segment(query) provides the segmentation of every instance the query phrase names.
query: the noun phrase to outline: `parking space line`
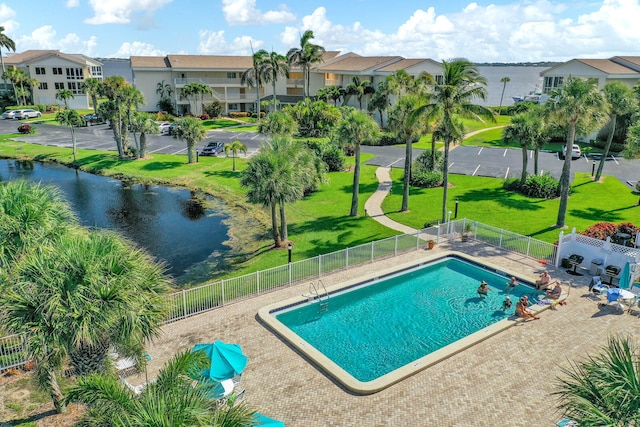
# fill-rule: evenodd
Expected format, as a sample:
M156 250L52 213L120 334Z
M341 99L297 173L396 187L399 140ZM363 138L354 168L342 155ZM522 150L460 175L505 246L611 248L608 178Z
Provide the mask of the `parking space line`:
M507 157L506 156L508 149L505 149L504 154L503 152L503 157Z
M250 138L252 140L253 140L260 137L261 135L257 133L257 134Z
M390 168L391 167L395 164L405 159L401 158L400 158L395 161L386 166L386 167Z
M450 169L455 163L456 162L451 162L449 165L448 169Z
M612 155L611 156L611 157L618 166L619 164L619 163L616 158Z
M507 179L508 177L510 168L508 166L507 168L504 179Z
M477 154L478 155L480 155L482 152L484 148L485 147L481 147Z
M477 172L481 165L478 165L472 174L472 176L475 176Z
M166 146L155 150L149 151L147 151L148 154L157 152L165 149L168 148L172 147L172 145L168 145L170 146Z
M534 152L533 150L529 150L529 158L532 159L533 157Z
M173 155L180 154L187 151L187 148L184 148L176 152L171 153L169 153Z
M583 155L583 156L586 162L587 162L588 164L589 160L586 154Z

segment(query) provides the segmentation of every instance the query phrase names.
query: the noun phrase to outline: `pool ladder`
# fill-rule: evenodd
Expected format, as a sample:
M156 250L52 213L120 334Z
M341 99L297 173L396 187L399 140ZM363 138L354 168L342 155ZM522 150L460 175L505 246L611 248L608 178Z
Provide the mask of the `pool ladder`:
M318 314L322 314L328 311L329 307L329 295L321 279L318 282L318 286L315 285L314 282L310 282L309 289L309 293L305 295L309 301L316 299L318 300ZM319 287L324 291L324 294L319 294Z

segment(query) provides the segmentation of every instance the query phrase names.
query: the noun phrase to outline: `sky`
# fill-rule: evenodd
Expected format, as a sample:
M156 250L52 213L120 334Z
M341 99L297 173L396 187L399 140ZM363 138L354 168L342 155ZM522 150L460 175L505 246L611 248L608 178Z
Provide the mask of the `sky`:
M556 2L545 0L503 0L471 2L462 0L323 0L33 0L0 2L0 23L5 29L5 34L15 41L17 52L33 49L57 49L65 53L80 53L91 57L112 58L128 58L133 55L163 56L169 54L213 55L250 55L253 50L264 49L285 54L290 48L299 46L300 35L307 29L315 32L313 42L330 51L354 52L366 56L400 55L406 58L428 58L439 60L466 58L474 62L522 62L565 61L575 58L607 58L618 55L640 55L639 0L578 0L567 2Z

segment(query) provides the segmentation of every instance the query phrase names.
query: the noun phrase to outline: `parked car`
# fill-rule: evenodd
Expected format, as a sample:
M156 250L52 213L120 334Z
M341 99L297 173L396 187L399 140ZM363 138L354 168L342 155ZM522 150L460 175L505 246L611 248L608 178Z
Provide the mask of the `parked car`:
M573 143L571 153L571 158L574 159L580 158L582 155L579 145ZM562 151L562 158L565 158L566 154L566 145L564 145Z
M222 142L217 141L213 141L208 143L202 149L199 154L201 156L216 156L224 152L224 148L225 144Z
M20 120L22 119L33 118L37 118L41 117L41 113L40 112L33 109L25 109L21 110L17 110L14 117Z
M170 131L171 124L167 122L156 122L158 125L160 131L160 135L169 135Z
M2 116L3 119L14 119L15 117L16 112L20 110L8 110L3 113Z
M103 122L99 115L91 113L82 116L84 120L86 125L93 124L98 124L103 123Z

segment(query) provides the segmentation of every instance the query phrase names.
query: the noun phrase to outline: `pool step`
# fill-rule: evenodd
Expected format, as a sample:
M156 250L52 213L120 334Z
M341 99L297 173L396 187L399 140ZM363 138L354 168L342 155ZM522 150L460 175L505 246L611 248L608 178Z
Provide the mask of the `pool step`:
M324 313L328 311L329 307L329 300L319 301L319 313Z

